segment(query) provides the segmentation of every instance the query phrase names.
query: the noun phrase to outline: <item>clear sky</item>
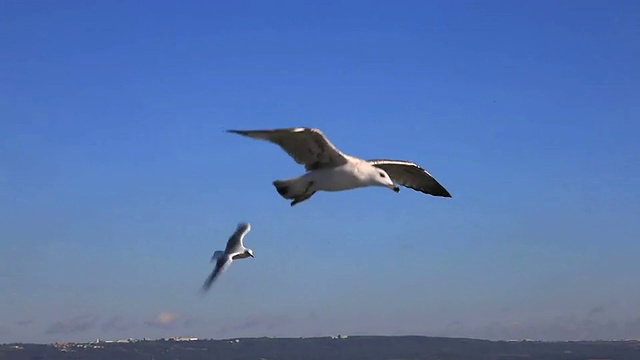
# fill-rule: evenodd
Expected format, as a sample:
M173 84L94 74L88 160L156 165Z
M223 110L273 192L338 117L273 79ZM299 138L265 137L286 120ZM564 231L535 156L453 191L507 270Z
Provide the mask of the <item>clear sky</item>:
M640 338L640 141L640 3L636 1L200 1L6 1L0 1L0 289L0 342L41 342L174 336L221 338L243 336L310 336L334 334L401 334L550 339ZM270 181L304 172L278 146L223 132L229 128L250 129L294 126L319 127L344 152L363 157L413 160L429 170L453 195L452 199L432 197L404 188L397 194L381 187L318 195L294 208L277 194ZM210 255L221 248L240 220L253 224L245 244L254 249L256 258L235 262L204 297L198 292L211 268Z

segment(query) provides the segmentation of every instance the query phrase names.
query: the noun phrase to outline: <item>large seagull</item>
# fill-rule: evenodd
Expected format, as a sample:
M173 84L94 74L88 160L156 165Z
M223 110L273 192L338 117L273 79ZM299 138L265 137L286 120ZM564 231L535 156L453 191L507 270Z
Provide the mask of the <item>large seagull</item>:
M304 165L306 172L298 177L273 181L276 190L283 198L293 200L290 205L293 206L308 199L318 191L340 191L369 186L384 186L398 193L400 189L394 182L406 187L434 196L451 197L450 193L427 171L415 163L409 161L381 159L364 160L344 153L337 149L319 129L303 127L263 130L227 130L227 132L238 134L256 139L266 140L278 145L294 159L298 164Z

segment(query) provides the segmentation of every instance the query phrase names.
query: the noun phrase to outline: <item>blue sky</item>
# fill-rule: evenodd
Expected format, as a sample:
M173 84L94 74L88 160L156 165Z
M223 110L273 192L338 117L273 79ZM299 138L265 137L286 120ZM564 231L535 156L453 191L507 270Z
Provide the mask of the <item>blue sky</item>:
M640 66L640 4L633 1L406 1L399 3L376 1L237 1L36 2L2 1L0 22L4 50L0 54L0 183L0 342L42 342L184 335L219 338L242 336L309 336L333 334L411 334L505 338L570 339L640 338L639 241L640 186ZM404 189L398 194L379 188L320 194L293 208L275 192L270 181L301 174L304 170L275 145L227 134L223 130L307 126L321 128L342 151L366 158L412 159L430 171L453 194L453 199L437 198ZM245 239L257 257L234 264L204 297L197 292L211 268L209 256L222 247L239 221L250 221L254 229Z

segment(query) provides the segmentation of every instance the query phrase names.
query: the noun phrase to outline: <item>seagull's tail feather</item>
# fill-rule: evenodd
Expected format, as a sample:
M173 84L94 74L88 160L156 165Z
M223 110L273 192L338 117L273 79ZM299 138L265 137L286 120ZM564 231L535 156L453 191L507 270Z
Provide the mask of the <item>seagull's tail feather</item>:
M292 199L296 197L301 193L304 192L304 188L300 189L299 182L297 182L298 178L290 178L292 179L274 180L273 184L277 191L283 198L288 199Z
M212 257L210 262L213 262L223 255L224 255L224 251L215 251Z

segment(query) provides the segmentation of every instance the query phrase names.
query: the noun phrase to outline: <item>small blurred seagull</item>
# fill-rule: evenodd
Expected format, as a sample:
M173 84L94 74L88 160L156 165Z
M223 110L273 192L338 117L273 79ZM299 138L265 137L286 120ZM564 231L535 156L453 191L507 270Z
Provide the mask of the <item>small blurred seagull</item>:
M254 257L252 249L245 248L243 244L243 239L247 233L252 229L249 223L239 223L235 231L228 240L226 247L224 251L215 251L211 259L211 263L216 260L215 268L203 284L202 290L207 291L215 279L222 273L228 269L233 260L246 258L249 257Z
M393 181L401 185L430 195L442 197L451 197L450 193L428 172L415 163L409 161L380 159L365 160L343 153L335 147L319 129L303 127L265 130L226 130L229 132L257 139L266 140L278 145L285 151L299 164L304 165L306 173L297 177L273 181L276 190L284 199L293 199L290 205L293 206L308 199L318 191L340 191L369 186L384 186L398 193L400 189Z

